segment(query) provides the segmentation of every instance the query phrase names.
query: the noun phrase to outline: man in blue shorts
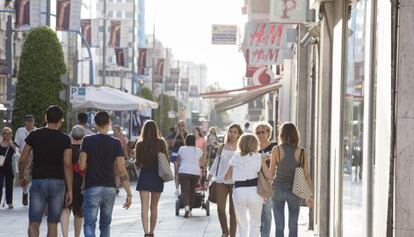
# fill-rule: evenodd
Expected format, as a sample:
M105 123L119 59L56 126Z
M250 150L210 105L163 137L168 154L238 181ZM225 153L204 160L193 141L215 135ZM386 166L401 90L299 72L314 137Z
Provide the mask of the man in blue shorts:
M47 215L48 228L47 237L57 237L57 227L64 205L69 206L72 201L72 184L73 176L72 159L71 138L59 130L63 123L63 111L61 107L53 105L48 108L45 118L47 122L46 126L35 130L25 139L26 144L23 149L19 162L20 170L25 170L26 161L31 152L33 152L32 184L30 188L29 217L29 226L28 233L30 237L35 237L39 236L39 229L46 206L48 207L48 217ZM26 177L20 177L20 181L23 186L27 184ZM65 194L65 180L67 189Z

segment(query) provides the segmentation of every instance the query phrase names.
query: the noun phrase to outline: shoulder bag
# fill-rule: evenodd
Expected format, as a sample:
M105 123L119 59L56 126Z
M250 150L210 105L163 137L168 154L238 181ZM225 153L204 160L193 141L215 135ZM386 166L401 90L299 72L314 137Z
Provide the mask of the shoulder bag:
M3 166L7 157L7 154L9 150L10 146L8 146L4 155L0 155L0 167L4 167Z
M271 197L272 193L272 186L270 182L265 178L263 173L261 169L258 173L257 189L257 193L264 198L268 198Z
M308 184L306 180L304 169L304 152L303 148L301 149L299 165L296 167L295 172L292 190L293 194L303 199L309 198L313 196L313 192L311 188Z
M163 152L159 152L158 155L158 174L161 179L165 182L166 182L170 181L174 179L172 171L168 160L166 156Z
M208 201L212 203L216 203L217 201L216 202L217 190L216 192L217 186L217 184L214 180L209 187L208 189L209 192ZM219 159L218 162L215 176L217 176L221 159L221 155L224 145L222 145L220 149L219 155Z

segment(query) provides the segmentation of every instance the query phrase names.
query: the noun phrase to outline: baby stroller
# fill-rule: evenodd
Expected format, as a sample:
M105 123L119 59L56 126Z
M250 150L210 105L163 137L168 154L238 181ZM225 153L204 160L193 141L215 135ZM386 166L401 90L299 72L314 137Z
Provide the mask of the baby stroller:
M195 193L194 204L193 202L192 208L201 208L205 210L206 212L206 216L210 216L210 207L207 194L208 185L206 182L207 172L206 168L202 168L201 174L197 185L194 191ZM184 205L182 201L182 194L180 194L177 199L175 205L176 203L175 214L177 216L179 216L180 209L184 209Z

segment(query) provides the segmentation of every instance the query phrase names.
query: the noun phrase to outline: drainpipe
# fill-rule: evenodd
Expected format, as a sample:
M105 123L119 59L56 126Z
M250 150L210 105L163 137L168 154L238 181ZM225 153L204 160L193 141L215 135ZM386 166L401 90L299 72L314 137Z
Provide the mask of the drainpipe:
M391 89L391 123L392 121L391 130L390 167L389 170L389 183L388 202L387 225L387 230L386 237L394 237L394 179L395 181L394 172L394 164L396 153L396 101L397 93L396 89L397 83L398 61L399 29L399 20L400 0L391 0L392 7L391 12L392 17L391 20L391 30L392 34L391 45Z

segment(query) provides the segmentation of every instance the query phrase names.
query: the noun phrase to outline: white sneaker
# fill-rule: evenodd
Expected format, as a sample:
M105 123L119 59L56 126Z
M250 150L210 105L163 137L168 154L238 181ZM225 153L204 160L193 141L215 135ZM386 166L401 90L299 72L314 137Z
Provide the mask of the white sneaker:
M178 196L179 194L179 189L177 188L175 192L175 195Z

